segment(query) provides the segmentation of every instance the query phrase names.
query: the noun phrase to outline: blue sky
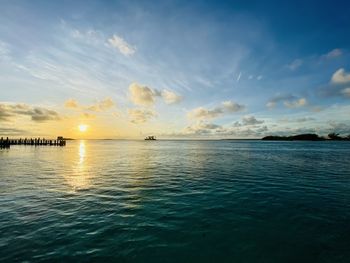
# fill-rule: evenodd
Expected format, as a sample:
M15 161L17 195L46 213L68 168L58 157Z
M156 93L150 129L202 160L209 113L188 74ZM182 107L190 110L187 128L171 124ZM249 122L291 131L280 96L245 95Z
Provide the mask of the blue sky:
M107 137L116 138L137 138L152 133L164 138L182 137L215 138L256 138L271 134L292 134L304 132L315 132L323 135L333 131L345 134L350 133L350 49L350 5L344 1L267 1L221 1L129 1L0 1L0 85L1 89L0 108L0 135L34 135L51 136L58 132L68 136L95 138ZM88 134L79 134L76 128L80 123L86 123L90 128Z

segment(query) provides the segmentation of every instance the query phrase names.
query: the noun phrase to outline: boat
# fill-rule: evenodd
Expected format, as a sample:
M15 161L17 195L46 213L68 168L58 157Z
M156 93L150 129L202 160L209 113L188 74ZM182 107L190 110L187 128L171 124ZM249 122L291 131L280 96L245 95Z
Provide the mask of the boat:
M156 140L156 137L154 136L148 136L143 140Z

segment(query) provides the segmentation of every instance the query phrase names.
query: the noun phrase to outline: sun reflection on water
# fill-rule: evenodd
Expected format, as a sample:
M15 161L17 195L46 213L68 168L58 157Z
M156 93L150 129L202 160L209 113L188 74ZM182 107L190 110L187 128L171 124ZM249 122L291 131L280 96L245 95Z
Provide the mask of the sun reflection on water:
M79 165L83 165L86 153L86 150L85 141L81 140L83 141L80 141L79 148L79 157L80 157L79 161Z
M72 187L74 191L84 190L90 188L90 177L88 173L87 172L87 159L86 161L87 153L87 148L85 140L81 140L78 146L77 162L74 165L73 169L73 173L67 177L68 184Z

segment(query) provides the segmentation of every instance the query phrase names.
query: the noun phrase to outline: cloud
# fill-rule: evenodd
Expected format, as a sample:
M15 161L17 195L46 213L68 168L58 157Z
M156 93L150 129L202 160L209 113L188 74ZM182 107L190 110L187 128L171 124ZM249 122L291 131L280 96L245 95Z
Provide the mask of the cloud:
M81 31L76 29L72 29L70 32L70 34L73 38L81 40L85 41L83 42L89 44L94 44L103 43L105 40L104 34L102 32L95 30L90 29L90 30L85 31Z
M24 130L13 128L6 128L0 127L0 135L9 136L25 134L25 133L27 134L28 132Z
M222 105L225 110L231 113L237 112L241 111L245 109L245 106L231 101L226 101L222 102Z
M206 109L202 107L198 107L189 112L188 112L187 116L190 118L195 119L210 119L215 118L223 114L223 109L218 107L211 110Z
M209 134L217 132L221 130L222 128L222 126L215 124L200 121L196 123L185 128L183 131L184 134L194 134L198 135Z
M341 93L345 96L350 97L350 87L342 89Z
M74 109L79 108L79 106L78 102L74 99L67 99L69 100L65 101L64 106L67 108Z
M92 119L96 118L96 115L89 113L87 113L85 112L81 114L81 117L87 119Z
M32 121L38 122L42 122L54 120L60 120L61 118L59 114L55 111L41 107L33 107L29 105L25 104L0 104L0 121L9 121L13 118L20 116L30 116Z
M258 120L253 116L245 116L243 117L241 122L237 121L233 124L233 127L238 127L251 126L258 125L264 123L264 121L262 120Z
M303 60L301 59L295 59L295 60L291 62L291 63L287 65L288 68L293 71L300 67L303 63Z
M240 72L236 80L238 83L242 75L242 72Z
M289 123L294 122L300 123L305 122L313 121L316 119L312 117L300 117L302 118L297 118L293 119L287 118L280 119L279 122Z
M331 128L330 128L329 132L334 132L342 134L350 134L350 124L343 123L332 121L328 123L329 124Z
M341 68L334 72L329 83L319 88L319 94L322 96L329 97L336 96L340 96L348 98L350 97L350 86L349 88L350 80L350 73L346 72L344 68Z
M213 109L207 109L203 107L199 107L194 109L187 113L187 117L191 119L212 119L220 116L226 113L233 113L241 111L245 109L245 106L231 101L226 101L222 102L221 106L216 107Z
M146 86L142 86L136 83L132 83L129 87L130 97L131 101L136 105L145 106L150 106L154 105L156 96L159 96L158 92L157 92Z
M145 123L146 122L153 118L154 118L158 115L155 112L155 111L147 109L128 109L128 114L131 122L137 124Z
M103 111L108 110L113 107L115 106L115 104L113 100L110 98L109 97L105 98L105 99L98 102L97 105L99 109L99 110Z
M165 90L163 90L161 94L161 95L164 100L166 104L174 104L178 103L183 99L182 96L178 95L175 93L171 91Z
M266 106L271 109L275 107L278 103L283 102L284 105L288 108L297 108L305 106L308 104L306 98L297 98L296 96L289 94L285 94L287 95L278 95L274 97L267 102Z
M262 120L258 120L253 116L244 116L242 120L243 125L255 125L264 123L264 121Z
M132 83L129 87L130 98L132 102L136 105L141 106L152 106L155 104L156 100L157 97L161 97L167 105L168 104L174 104L178 103L182 100L182 96L179 95L172 91L168 90L158 91L160 90L149 88L150 87L140 85L136 83Z
M136 48L132 46L128 43L122 38L116 35L113 35L112 37L108 39L109 44L115 48L116 48L125 56L129 56L133 55L136 51Z
M323 57L321 58L331 59L336 58L342 55L343 53L341 49L336 48L336 49L331 50L330 52L320 57Z
M299 99L287 101L284 101L284 105L288 108L297 108L301 107L306 106L308 102L307 101L305 98L301 98Z
M107 97L105 99L98 101L94 104L85 106L84 105L80 105L75 99L68 99L64 104L65 107L70 109L83 110L87 110L96 112L107 111L117 105L115 103L111 98Z
M8 45L4 42L0 41L0 61L6 61L10 60L10 49Z
M0 104L0 121L9 121L10 119L14 114L12 111L12 110L9 106L4 104Z
M336 84L345 84L350 83L350 73L346 73L344 69L345 68L340 68L333 74L331 79L331 83Z

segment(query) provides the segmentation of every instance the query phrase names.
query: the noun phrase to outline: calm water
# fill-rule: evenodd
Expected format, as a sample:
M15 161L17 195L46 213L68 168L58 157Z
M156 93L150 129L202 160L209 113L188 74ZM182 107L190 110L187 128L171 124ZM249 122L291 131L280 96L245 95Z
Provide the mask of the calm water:
M243 141L70 141L65 148L16 146L8 150L0 150L0 261L66 261L170 262L350 262L350 142L279 142Z

